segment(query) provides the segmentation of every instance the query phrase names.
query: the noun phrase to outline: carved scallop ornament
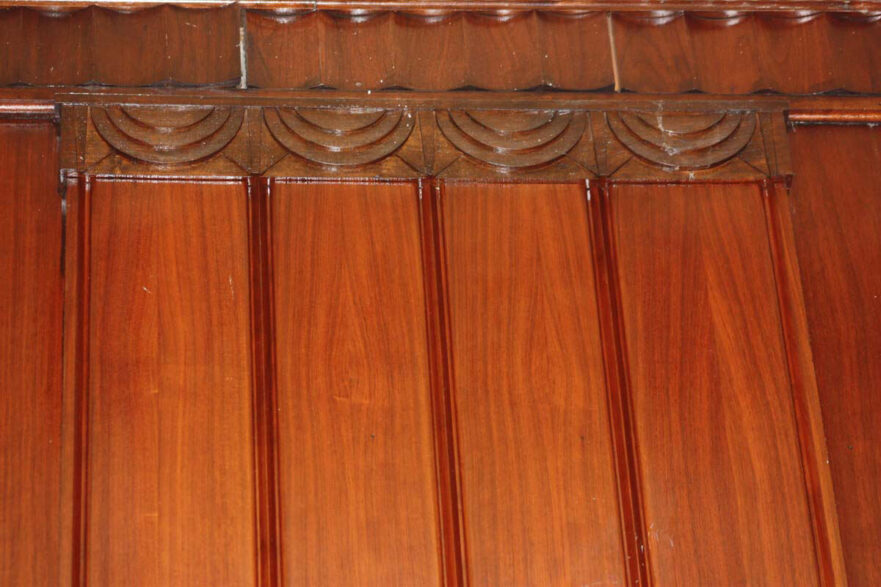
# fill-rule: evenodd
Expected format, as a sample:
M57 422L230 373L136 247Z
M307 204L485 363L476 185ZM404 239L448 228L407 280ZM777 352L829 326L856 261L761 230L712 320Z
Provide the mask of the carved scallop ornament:
M276 140L288 150L309 161L335 167L359 166L377 162L395 152L408 138L414 126L414 116L407 110L369 109L265 108L264 118L269 129Z
M242 108L236 107L210 106L163 107L117 105L91 109L91 116L97 131L106 142L124 155L146 163L162 165L181 165L205 159L219 152L234 138L242 124L244 113Z
M756 130L756 115L748 112L689 113L612 112L607 115L607 121L616 138L633 154L651 163L670 169L706 169L722 164L738 154L749 144Z
M566 155L579 141L585 128L585 113L557 110L506 111L499 110L471 111L453 111L437 112L437 122L445 137L459 150L478 160L499 167L517 169L536 167L548 164Z

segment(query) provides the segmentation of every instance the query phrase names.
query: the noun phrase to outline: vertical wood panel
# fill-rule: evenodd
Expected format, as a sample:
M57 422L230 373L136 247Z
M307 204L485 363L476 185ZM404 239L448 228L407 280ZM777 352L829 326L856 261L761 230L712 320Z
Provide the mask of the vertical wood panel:
M881 393L881 195L879 167L881 160L881 133L878 129L845 127L800 127L791 135L795 179L793 184L794 222L811 340L849 584L855 586L881 585L881 543L879 531L881 524Z
M253 585L255 573L254 507L250 373L247 216L245 191L240 184L96 182L92 191L88 417L87 578L92 585Z
M569 585L625 583L625 570L599 331L584 187L579 185L452 185L447 186L444 204L451 313L452 345L469 575L473 585Z
M54 169L55 129L50 123L20 124L6 122L0 125L0 302L0 482L0 585L49 586L57 583L59 554L61 402L61 208Z
M417 191L413 184L276 184L272 196L279 404L280 474L285 582L290 585L438 585L440 573L436 479L433 446Z
M771 257L760 191L756 185L716 185L680 186L619 186L612 193L612 211L642 476L650 566L656 583L682 585L713 584L818 584L810 520Z

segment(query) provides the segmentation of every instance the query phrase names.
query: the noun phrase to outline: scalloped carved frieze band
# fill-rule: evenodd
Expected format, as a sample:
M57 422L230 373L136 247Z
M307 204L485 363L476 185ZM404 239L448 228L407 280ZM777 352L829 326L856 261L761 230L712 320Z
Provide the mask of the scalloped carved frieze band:
M269 129L275 139L288 150L311 162L336 167L360 166L376 162L389 156L400 147L412 132L414 121L412 113L406 110L371 109L265 108L264 118Z
M561 110L496 111L474 111L453 110L437 112L437 122L445 137L459 150L478 160L501 168L514 169L538 167L556 161L571 151L580 140L584 132L586 113Z
M148 164L167 165L187 164L207 158L222 150L236 136L243 122L243 109L239 107L219 106L200 106L175 108L140 106L115 106L104 108L92 108L91 117L97 131L106 142L119 152L131 158Z
M468 108L434 109L419 103L389 106L387 101L344 106L329 100L329 105L228 105L206 106L66 105L62 107L62 169L101 175L162 175L393 178L439 177L454 179L516 179L568 181L600 177L628 180L748 179L789 174L787 139L782 109L757 112L727 105L715 112L704 104L690 112L633 108L607 111L560 102L557 107L515 109L484 105Z
M608 123L615 136L629 151L651 163L673 169L699 170L714 167L730 159L743 150L754 136L756 128L756 118L754 113L746 112L684 113L616 112L607 114Z

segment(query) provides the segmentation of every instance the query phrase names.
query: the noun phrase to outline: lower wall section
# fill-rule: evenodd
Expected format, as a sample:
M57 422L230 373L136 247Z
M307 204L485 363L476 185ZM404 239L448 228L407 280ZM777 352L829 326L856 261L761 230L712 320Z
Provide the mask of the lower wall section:
M443 203L448 269L454 394L458 430L468 574L473 585L613 585L627 582L599 331L589 235L586 194L583 185L450 185L446 187Z
M249 585L254 583L254 505L249 344L249 294L246 196L240 184L97 181L92 185L88 310L88 372L85 447L85 574L90 585Z
M275 183L271 194L277 340L280 459L280 499L282 514L282 559L286 585L437 585L441 581L435 468L417 191L415 184L313 184Z
M3 123L0 127L0 306L0 585L24 585L38 587L58 584L60 541L59 533L62 411L61 394L62 279L61 270L61 200L58 194L54 169L55 130L50 123L25 124Z
M817 584L817 567L787 361L761 191L755 184L682 186L615 186L611 201L624 324L651 571L659 585Z
M855 587L881 585L881 410L881 195L879 167L881 160L881 130L874 128L832 127L797 128L792 137L795 178L793 185L795 230L816 372L849 584Z

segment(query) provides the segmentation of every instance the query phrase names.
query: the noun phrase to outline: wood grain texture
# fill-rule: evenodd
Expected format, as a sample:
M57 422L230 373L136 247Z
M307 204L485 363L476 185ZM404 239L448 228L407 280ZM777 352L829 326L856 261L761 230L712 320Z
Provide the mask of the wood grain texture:
M95 7L69 12L43 12L21 7L0 10L0 85L78 85L94 83L123 86L198 84L235 86L239 80L239 13L236 7L192 10L166 5L133 12L121 12Z
M709 93L744 94L767 90L798 94L845 90L855 92L881 92L881 79L871 73L881 68L881 24L876 15L792 14L720 13L715 14L675 13L633 15L619 14L614 17L614 35L622 89L647 93L677 93L698 90Z
M437 495L417 193L415 184L277 183L273 187L272 203L279 403L280 475L285 585L439 585L441 572Z
M446 231L455 404L458 426L468 569L472 585L571 585L624 583L625 577L619 511L590 248L584 185L546 185L448 184L445 189L443 208Z
M0 584L46 586L57 584L60 552L59 517L61 513L60 491L61 455L61 337L62 327L61 228L61 204L52 163L55 153L55 129L49 124L3 123L0 127L0 198L0 266L3 276L0 280L0 380L3 388L0 394L0 569Z
M253 585L255 580L254 479L249 315L249 287L246 196L242 184L98 182L92 187L88 418L88 455L86 577L91 585Z
M881 454L878 449L881 444L881 394L881 265L881 201L878 166L881 161L881 132L874 128L812 127L796 129L792 137L796 176L792 187L794 222L812 346L849 584L856 587L881 583L881 544L877 538L881 520Z
M760 189L754 184L708 184L691 186L616 186L612 192L612 215L641 471L650 568L655 583L677 585L818 584L819 580L786 357L771 256Z
M401 88L429 91L470 87L493 90L516 90L540 87L576 90L593 90L612 87L614 81L605 15L600 12L571 14L527 11L514 14L386 12L361 13L320 11L307 11L293 14L252 11L247 14L249 86L300 89L320 87L359 90Z

